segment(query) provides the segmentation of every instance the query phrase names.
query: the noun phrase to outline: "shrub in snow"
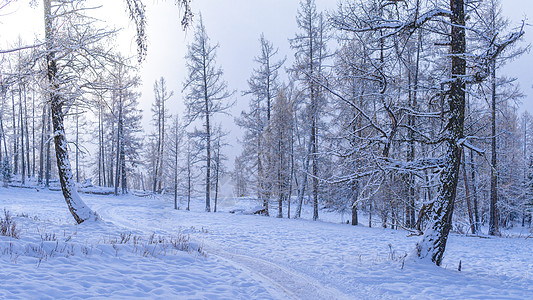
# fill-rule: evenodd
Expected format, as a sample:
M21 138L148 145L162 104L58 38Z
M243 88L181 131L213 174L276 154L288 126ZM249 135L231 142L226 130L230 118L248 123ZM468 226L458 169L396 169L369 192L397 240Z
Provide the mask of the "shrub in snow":
M16 224L11 215L5 208L4 211L4 215L2 218L0 215L0 235L3 236L7 236L12 237L18 239L19 237L19 231L17 228Z

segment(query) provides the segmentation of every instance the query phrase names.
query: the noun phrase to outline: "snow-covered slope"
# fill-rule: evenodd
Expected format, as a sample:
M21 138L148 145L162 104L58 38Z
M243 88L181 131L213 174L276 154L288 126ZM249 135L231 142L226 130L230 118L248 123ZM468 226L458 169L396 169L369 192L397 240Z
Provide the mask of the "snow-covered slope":
M304 220L292 220L258 216L230 214L226 212L206 213L202 211L202 201L193 202L192 211L172 210L173 204L164 198L152 197L82 195L86 203L102 217L102 221L75 225L59 192L38 191L28 189L0 188L0 209L5 207L15 215L25 215L14 218L20 228L20 240L0 236L0 298L61 298L84 297L210 299L433 299L442 298L465 299L529 299L533 297L533 239L524 237L506 238L483 238L451 235L443 268L406 260L405 255L414 248L417 237L407 238L405 232L378 228ZM193 242L188 252L178 251L169 241L189 236ZM229 211L240 203L232 199L224 199L219 206L223 211ZM47 256L38 251L40 245L49 251L55 247L74 250L57 251ZM117 243L127 234L140 240ZM51 234L56 234L56 241L41 241ZM162 243L151 243L153 233ZM329 215L326 219L335 220L338 216ZM456 271L461 260L462 272ZM198 244L205 256L197 251Z

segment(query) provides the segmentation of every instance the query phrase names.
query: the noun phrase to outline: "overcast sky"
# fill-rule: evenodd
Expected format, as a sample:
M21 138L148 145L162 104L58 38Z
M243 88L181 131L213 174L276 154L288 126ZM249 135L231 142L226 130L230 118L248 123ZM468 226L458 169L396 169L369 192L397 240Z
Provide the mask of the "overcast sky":
M219 64L223 69L230 89L237 91L233 99L237 101L236 107L232 109L232 114L237 117L248 104L248 98L241 96L241 92L247 88L246 82L254 68L253 59L259 52L259 37L261 32L280 49L280 58L286 54L290 64L292 56L287 39L293 37L297 29L295 19L299 0L193 0L192 5L196 16L201 11L208 34L214 43L219 42L218 59ZM179 9L173 5L174 0L160 1L146 0L148 15L148 32L149 42L148 55L141 68L142 87L141 108L144 112L143 124L148 125L150 118L150 106L153 100L153 81L164 75L169 86L175 93L172 99L172 113L179 112L182 116L184 111L181 89L181 84L186 76L184 58L186 51L186 44L191 40L193 27L187 33L181 30ZM33 35L43 35L42 7L29 8L29 0L20 0L0 13L0 48L7 48L19 34L30 43ZM511 77L517 77L523 91L527 96L523 101L523 108L533 113L533 53L527 53L507 66L502 72ZM105 3L99 15L112 26L123 26L128 23L123 0L95 0L87 2L98 2ZM502 0L505 15L509 17L512 25L517 26L527 16L533 16L533 0ZM119 37L118 41L121 51L136 55L132 25L126 25L126 29ZM322 10L335 8L338 0L316 0L318 9ZM526 27L525 44L533 42L533 26ZM230 144L235 144L241 133L237 131L230 136ZM233 123L233 117L220 120L226 124ZM232 151L228 149L230 153L238 152L240 147L236 146Z

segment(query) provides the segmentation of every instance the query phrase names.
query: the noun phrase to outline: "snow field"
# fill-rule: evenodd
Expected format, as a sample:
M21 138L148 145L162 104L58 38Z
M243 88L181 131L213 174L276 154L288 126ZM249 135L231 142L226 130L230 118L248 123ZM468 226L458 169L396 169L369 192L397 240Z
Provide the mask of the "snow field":
M418 237L406 237L406 232L379 228L372 228L321 221L315 222L304 219L292 220L250 215L233 215L225 212L240 207L245 209L257 203L232 199L221 200L219 208L224 212L203 213L204 202L200 199L193 201L191 211L173 210L173 201L160 197L150 197L81 195L85 202L102 217L103 221L75 225L59 192L11 189L0 189L0 208L5 207L14 214L27 214L30 218L16 217L21 229L21 241L2 237L0 251L6 249L5 242L21 243L22 248L41 239L39 232L54 232L57 236L72 235L71 243L92 248L91 255L83 255L81 250L70 256L60 254L38 264L37 257L19 255L16 264L8 254L0 255L3 267L0 276L0 298L32 298L36 290L45 298L85 297L216 299L485 299L533 299L533 239L523 237L507 238L482 238L451 234L442 268L405 257L414 247ZM194 250L198 244L207 256L192 252L174 251L165 255L145 256L135 252L132 244L119 245L118 255L109 241L121 238L120 234L131 233L148 241L152 234L165 237L176 236L180 231L192 238ZM340 216L332 213L320 212L324 220L340 222ZM462 272L457 271L460 260L462 265ZM309 217L308 212L304 211L304 217Z
M0 299L36 299L109 298L204 299L272 299L271 294L245 271L230 264L225 264L215 257L206 257L199 244L186 241L188 236L194 229L176 229L172 235L145 234L118 227L107 221L87 222L76 226L65 205L59 192L10 189L0 189L0 205L11 211L19 230L20 240L0 235ZM181 251L182 246L189 247L188 251Z

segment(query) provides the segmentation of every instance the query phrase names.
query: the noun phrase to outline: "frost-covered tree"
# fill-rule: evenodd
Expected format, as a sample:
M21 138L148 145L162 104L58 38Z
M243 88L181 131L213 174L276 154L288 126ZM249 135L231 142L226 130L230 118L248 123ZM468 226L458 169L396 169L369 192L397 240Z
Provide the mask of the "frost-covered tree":
M94 215L83 202L76 192L68 154L68 146L65 127L65 117L77 99L84 99L87 93L101 88L98 75L105 72L105 66L110 60L110 38L116 31L106 29L94 16L88 17L86 12L97 8L87 6L88 0L43 0L45 33L44 41L36 41L34 45L13 47L12 49L0 50L0 54L13 53L35 48L32 64L38 66L35 59L41 59L45 61L39 81L47 84L38 86L44 89L45 101L50 109L43 108L43 115L41 141L46 141L44 132L53 132L57 165L62 189L68 207L76 221L80 223ZM35 154L32 164L30 158L30 126L32 130L32 138L35 125L28 122L29 106L19 110L19 126L21 141L25 145L17 144L14 153L25 156L20 158L24 165L24 171L28 176L32 168L35 169ZM137 44L139 52L139 62L146 56L146 18L145 7L142 0L125 0L127 11L137 30ZM46 185L48 186L50 176L51 152L48 147L41 147L39 179L42 180L44 166L43 157L46 156ZM185 28L192 19L190 0L180 0L175 3L184 8L182 24ZM0 3L0 10L15 1L7 0ZM48 130L48 119L52 120L52 129ZM113 182L110 177L106 183Z
M371 184L375 179L371 176L365 176L373 167L368 160L370 153L379 152L378 148L373 145L372 137L376 134L372 127L376 122L376 118L368 118L377 113L371 110L375 107L375 97L371 96L378 93L378 85L373 82L372 78L371 51L363 44L345 34L339 37L340 47L335 54L335 77L334 88L339 97L333 98L333 109L335 117L329 127L329 137L334 158L338 166L328 179L335 184L330 187L335 196L329 198L337 198L339 203L328 204L344 211L344 203L349 202L352 217L351 224L358 225L358 208L363 200L364 191L362 187L367 186L369 190L375 190L375 186Z
M110 108L111 108L110 116L113 123L111 127L116 129L112 136L115 152L111 151L111 155L114 155L114 162L115 176L114 187L116 196L120 187L122 195L128 192L128 179L138 164L139 156L139 150L141 147L141 139L139 135L141 131L140 120L141 122L141 112L138 108L138 99L141 95L135 91L139 84L139 78L135 75L135 71L132 67L127 65L127 61L120 58L111 75L112 79L111 102Z
M172 177L174 197L174 209L178 209L178 189L179 187L178 182L180 173L182 173L183 169L182 165L180 164L183 159L183 151L182 147L185 142L185 131L183 125L180 120L177 114L173 119L172 124L170 129L169 142L169 155L171 162Z
M165 147L165 136L166 122L169 117L168 110L165 106L166 102L173 96L173 91L167 91L166 83L165 79L162 77L154 82L154 90L155 100L152 106L152 121L157 131L154 133L156 146L155 153L152 153L155 157L154 165L152 167L152 192L161 192L164 178L166 175L167 168Z
M85 204L77 192L68 155L68 145L65 132L64 118L77 93L83 92L79 88L84 78L80 74L88 76L93 69L87 67L87 60L93 55L101 54L100 43L111 35L109 31L94 29L83 14L86 10L83 1L72 0L59 2L48 0L44 0L46 72L48 84L46 88L51 109L55 148L59 177L64 197L68 207L77 223L81 223L93 217L94 213ZM79 35L79 28L84 28L86 35Z
M280 90L273 103L273 107L272 118L267 127L264 134L265 148L264 155L270 163L266 167L266 174L265 179L272 184L271 192L272 196L277 197L278 211L277 217L281 218L283 215L283 203L288 200L289 194L290 184L292 177L291 158L291 145L293 138L293 118L292 106L285 95L284 91Z
M213 175L212 183L215 195L214 196L214 212L217 212L219 190L222 177L227 173L224 165L227 160L227 156L222 153L222 148L228 144L225 142L225 138L227 135L227 133L223 131L220 125L214 127L213 134L213 163L212 161L213 168Z
M482 81L488 76L488 62L499 56L506 47L514 42L524 33L520 30L513 33L500 40L494 40L482 49L467 53L466 33L477 32L467 25L467 13L472 13L470 4L462 0L452 0L448 3L435 3L431 1L408 1L402 6L399 2L381 1L376 0L378 9L376 13L365 11L358 15L349 9L355 6L341 7L340 12L334 19L335 26L344 31L359 32L375 32L378 43L386 39L399 38L412 35L431 26L434 35L450 39L444 44L449 46L449 52L442 53L446 59L446 77L438 79L442 88L437 90L442 100L442 121L445 125L439 138L444 153L439 160L431 160L440 165L437 192L428 209L429 222L422 239L417 245L415 253L416 257L429 259L438 265L441 264L449 231L452 226L452 219L456 197L462 148L469 145L464 134L466 91L467 85ZM407 164L395 162L384 168L419 169L426 159ZM383 16L383 11L391 13Z
M279 51L261 34L260 41L261 48L260 53L254 60L257 65L248 81L249 90L245 91L244 94L253 96L250 103L250 112L243 112L237 123L246 130L247 137L244 141L244 146L249 155L245 156L248 160L254 160L254 164L256 170L257 186L257 193L258 197L263 203L264 212L268 215L269 211L269 201L272 185L270 181L265 177L269 176L265 170L266 166L273 162L263 160L268 157L264 155L263 134L265 129L269 124L271 120L272 108L273 102L280 88L279 75L279 70L286 59L276 60L275 57Z
M208 36L201 16L200 16L195 30L192 43L188 45L188 51L186 57L187 72L188 74L184 82L185 99L185 103L187 107L187 121L189 124L197 120L201 120L203 129L196 131L196 137L200 139L205 151L205 191L206 211L211 211L211 185L213 134L213 117L217 114L223 113L233 104L227 101L232 94L228 92L227 83L222 79L223 71L216 63L216 52L218 45L212 45Z
M304 142L308 145L301 172L302 177L300 184L298 202L298 208L295 216L299 217L301 212L301 208L309 173L312 177L313 219L318 219L319 171L318 167L319 156L318 142L320 117L324 107L325 99L322 86L325 80L324 62L327 57L326 45L328 39L326 21L322 13L318 12L314 0L301 0L296 19L299 32L290 41L291 47L295 52L295 62L291 69L299 84L299 88L303 91L302 95L305 99L306 106L303 119L307 122L302 126L308 130L307 134L309 141ZM308 171L311 166L311 172Z
M232 178L234 186L234 193L236 197L241 197L247 195L248 191L249 177L249 172L243 158L241 153L241 156L235 157L234 163L234 167L232 173Z
M530 156L527 171L527 175L524 184L526 190L525 193L524 209L523 216L522 226L525 226L527 222L530 228L533 222L533 156Z
M189 211L190 207L191 198L196 189L195 187L195 183L200 176L200 174L198 174L196 166L201 161L200 154L203 150L200 145L200 141L194 138L193 134L189 133L185 133L186 137L186 141L185 142L186 146L184 150L185 160L184 170L183 174L184 180L184 186L185 194L187 198L187 205L186 210Z

